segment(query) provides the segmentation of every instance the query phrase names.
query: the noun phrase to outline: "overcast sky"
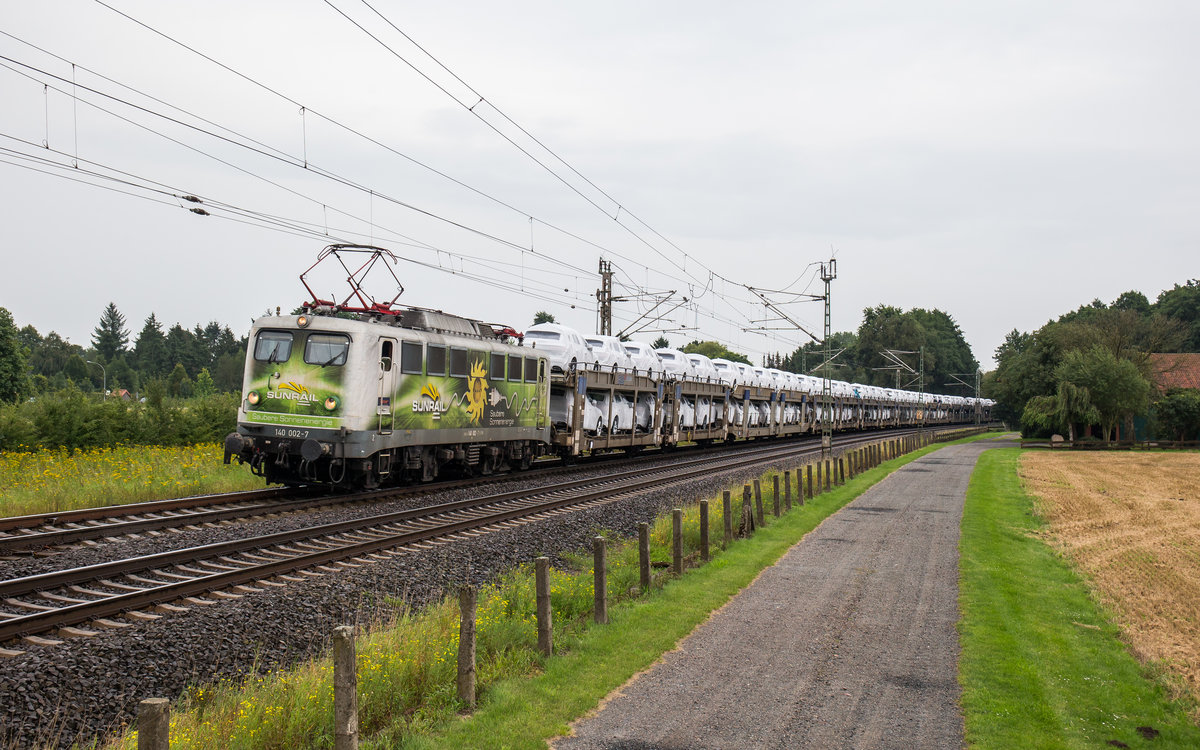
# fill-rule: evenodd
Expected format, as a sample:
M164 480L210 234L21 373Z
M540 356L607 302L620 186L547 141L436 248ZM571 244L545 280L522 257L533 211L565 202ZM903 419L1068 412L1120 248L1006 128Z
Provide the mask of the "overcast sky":
M1096 297L1109 302L1128 289L1156 294L1200 273L1196 250L1200 218L1199 5L1194 2L990 2L507 2L421 3L361 0L181 3L67 0L51 3L6 3L0 26L0 230L4 239L0 302L18 321L86 345L105 304L114 301L134 336L152 311L167 325L220 321L242 334L263 310L294 307L307 297L298 277L330 241L382 244L400 256L401 302L524 327L540 309L587 333L595 329L596 262L603 255L617 267L618 294L671 290L690 299L656 327L699 327L668 335L674 344L714 337L754 358L804 342L803 334L747 332L769 317L742 285L820 294L810 264L836 256L833 329L856 330L865 306L942 308L956 319L985 370L1007 330L1029 330ZM819 335L822 307L812 301L786 310ZM633 300L616 305L618 330L647 308ZM333 274L318 280L321 295L346 294ZM383 300L396 293L390 277L379 276L372 290ZM200 196L210 216L195 215L182 195Z

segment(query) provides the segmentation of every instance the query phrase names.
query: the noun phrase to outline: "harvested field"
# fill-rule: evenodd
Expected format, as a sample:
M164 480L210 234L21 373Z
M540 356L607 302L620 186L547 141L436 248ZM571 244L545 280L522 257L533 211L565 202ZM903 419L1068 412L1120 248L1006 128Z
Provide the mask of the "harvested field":
M1166 681L1200 707L1200 454L1037 452L1024 453L1020 472L1028 493L1033 496L1048 525L1048 541L1062 551L1090 581L1099 600L1114 613L1132 651L1139 659L1165 671Z

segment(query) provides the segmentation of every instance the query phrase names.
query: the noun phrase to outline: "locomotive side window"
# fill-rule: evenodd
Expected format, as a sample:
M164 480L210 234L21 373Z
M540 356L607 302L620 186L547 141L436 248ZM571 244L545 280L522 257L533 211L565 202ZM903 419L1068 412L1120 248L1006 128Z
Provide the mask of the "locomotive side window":
M533 358L525 358L524 377L525 382L536 382L537 376L537 360Z
M289 359L294 335L290 332L272 331L259 331L256 342L254 356L257 361L274 362L283 362Z
M505 355L501 353L491 353L490 358L489 380L502 380L504 376Z
M394 352L393 341L384 340L381 345L380 361L383 371L390 371L393 366Z
M446 347L430 345L427 348L427 374L442 376L446 374Z
M451 348L450 353L450 375L453 377L467 377L467 350L458 348Z
M522 380L522 357L514 355L509 355L508 381L519 382Z
M317 364L323 366L335 365L340 366L346 363L349 344L349 339L346 335L313 333L309 335L305 346L304 361L309 364Z
M413 342L405 341L401 343L401 372L404 374L422 374L422 344L419 342Z

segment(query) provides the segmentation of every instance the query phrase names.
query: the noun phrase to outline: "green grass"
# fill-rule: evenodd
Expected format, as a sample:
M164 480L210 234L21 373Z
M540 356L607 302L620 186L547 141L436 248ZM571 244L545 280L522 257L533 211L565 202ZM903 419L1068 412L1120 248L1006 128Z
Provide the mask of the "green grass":
M1186 708L1168 699L1166 688L1131 656L1119 639L1119 630L1093 600L1085 583L1062 558L1036 535L1043 527L1017 476L1019 448L984 452L970 482L962 525L960 587L962 657L960 667L968 744L975 748L1099 748L1114 740L1133 748L1200 748L1200 730L1189 720ZM1151 727L1160 733L1156 739L1144 739L1137 727Z
M222 464L223 447L216 442L189 446L122 446L76 450L44 448L17 452L0 452L0 517L34 514L260 488L265 486L262 479L251 474L248 467Z

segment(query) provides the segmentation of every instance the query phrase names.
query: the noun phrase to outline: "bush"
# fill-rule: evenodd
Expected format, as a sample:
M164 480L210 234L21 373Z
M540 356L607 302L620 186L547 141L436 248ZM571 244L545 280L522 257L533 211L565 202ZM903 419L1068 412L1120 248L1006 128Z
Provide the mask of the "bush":
M72 386L17 404L0 405L0 451L18 451L45 448L62 448L77 450L122 444L143 445L189 445L220 440L236 426L238 394L217 394L191 399L156 399L157 405L85 394Z

